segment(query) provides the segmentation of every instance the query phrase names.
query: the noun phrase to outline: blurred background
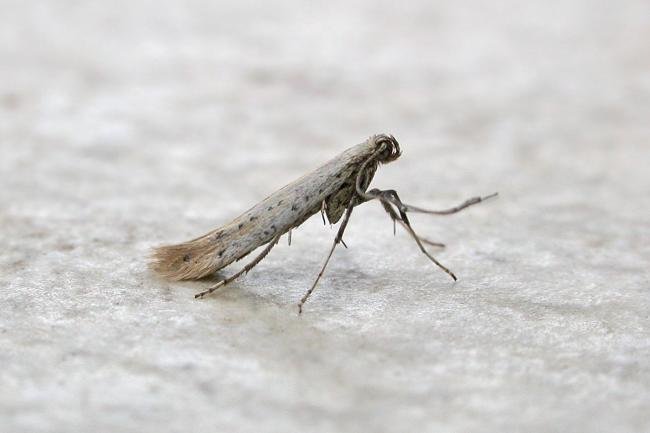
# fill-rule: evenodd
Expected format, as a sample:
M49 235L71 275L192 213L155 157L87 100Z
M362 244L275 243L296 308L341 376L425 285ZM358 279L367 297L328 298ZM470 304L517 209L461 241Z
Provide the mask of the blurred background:
M0 366L0 431L82 431L492 431L648 431L650 395L650 173L650 7L647 1L355 1L34 1L0 0ZM500 191L500 198L449 218L413 217L417 231L448 246L435 255L461 277L456 285L428 263L404 233L393 238L392 225L378 205L368 204L355 211L345 239L351 249L337 251L322 283L299 318L294 306L315 277L336 232L315 219L294 232L290 249L283 241L259 267L221 294L200 302L191 299L207 282L164 282L146 271L149 247L193 238L232 219L275 190L375 133L393 133L403 146L403 158L379 170L373 186L397 189L406 202L431 208L448 208L471 196Z

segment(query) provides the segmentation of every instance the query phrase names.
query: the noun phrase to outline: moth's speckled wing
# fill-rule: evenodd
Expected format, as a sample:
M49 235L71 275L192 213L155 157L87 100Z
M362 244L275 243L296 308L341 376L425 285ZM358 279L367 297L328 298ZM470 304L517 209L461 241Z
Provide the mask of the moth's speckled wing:
M152 268L161 275L173 280L196 279L209 275L245 256L255 249L296 227L321 210L323 201L326 201L328 218L331 223L337 223L354 194L356 178L361 165L371 156L375 149L375 143L372 139L352 147L312 172L289 184L271 195L228 224L191 241L176 245L164 246L155 249L152 258ZM377 163L367 165L362 187L366 189L376 171Z

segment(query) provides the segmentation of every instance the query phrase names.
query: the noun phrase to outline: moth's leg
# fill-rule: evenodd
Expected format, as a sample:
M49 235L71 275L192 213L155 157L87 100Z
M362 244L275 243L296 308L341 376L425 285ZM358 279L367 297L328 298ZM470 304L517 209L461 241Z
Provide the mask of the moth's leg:
M402 207L401 210L412 212L429 214L440 215L448 215L456 213L461 211L469 207L482 202L491 198L498 196L498 193L494 193L487 196L481 197L474 197L469 199L465 201L459 205L445 210L429 210L418 207L405 204L398 200Z
M411 225L406 213L407 212L396 191L392 190L383 190L374 189L366 193L372 199L378 199L394 221L399 221L415 241L421 251L435 264L455 280L456 282L457 278L452 272L433 257L423 246L421 238L416 234ZM393 208L393 205L399 209L399 217Z
M242 270L230 277L221 281L215 285L211 287L206 290L195 295L195 298L201 298L228 284L243 275L246 274L264 259L275 245L277 244L280 238L280 234L274 238L269 243L265 248L255 259L245 266Z
M430 240L419 235L417 235L423 244L426 244L430 246L441 248L446 248L446 246L444 243L436 242Z
M398 223L408 230L404 222L397 214L389 203L382 201L380 201L384 209L388 214L393 222L394 226L394 236L396 233L396 224ZM431 241L419 235L417 235L421 242L428 245L436 247L445 248L445 244Z
M325 215L327 210L327 205L326 200L323 200L321 205L321 209L320 210L322 218L324 225L326 225Z
M386 150L386 143L381 143L381 146L369 157L363 163L358 171L356 178L356 191L361 202L367 201L381 197L381 202L389 202L396 206L402 215L408 211L431 214L444 215L452 214L460 211L468 207L499 195L496 193L483 197L474 197L465 201L460 205L446 210L438 211L425 209L403 203L397 196L397 193L393 190L380 191L376 189L366 192L362 182L366 168L370 163L377 160L380 154ZM397 157L401 153L397 145Z
M354 197L346 209L345 215L342 221L337 234L324 264L316 279L311 287L305 294L301 299L298 305L300 315L302 312L302 308L304 304L308 299L314 290L323 274L329 262L336 247L339 243L343 243L345 245L342 238L349 221L353 208L357 204Z
M401 216L403 224L407 231L413 238L417 244L420 250L435 264L450 276L454 281L458 280L454 273L435 259L424 247L421 240L412 228L408 219L405 213Z
M414 233L420 241L424 244L434 247L442 248L446 248L446 245L443 243L432 241L417 234L413 231L413 235ZM401 225L408 231L409 229L404 221L400 220L396 221ZM412 231L412 227L410 230Z

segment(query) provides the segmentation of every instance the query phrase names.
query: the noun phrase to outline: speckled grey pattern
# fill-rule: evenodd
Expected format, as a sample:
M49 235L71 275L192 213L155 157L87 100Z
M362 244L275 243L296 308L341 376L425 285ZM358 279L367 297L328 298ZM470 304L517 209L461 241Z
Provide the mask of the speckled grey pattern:
M274 2L161 1L0 1L0 432L9 432L543 432L650 432L650 78L650 9L645 0L444 1ZM350 249L339 249L301 318L295 305L315 277L336 232L315 217L293 233L292 247L282 241L262 264L218 296L196 302L192 295L210 282L167 283L148 273L144 259L151 245L181 241L231 220L278 188L355 143L379 131L393 133L402 145L403 157L378 172L372 186L397 189L406 202L434 208L448 207L474 195L500 191L500 198L451 217L412 216L414 226L422 235L449 245L436 256L461 278L456 284L426 260L403 231L393 238L392 225L378 203L356 208L345 236Z
M186 280L195 280L211 276L233 263L246 258L251 252L265 244L269 244L259 256L246 260L246 266L239 272L226 280L221 280L218 285L224 284L253 269L256 263L262 260L285 233L298 227L313 215L322 211L326 202L335 213L340 206L344 211L350 202L355 189L357 176L363 176L366 181L359 185L363 193L377 168L377 161L365 166L364 161L373 156L376 143L382 136L376 135L361 144L352 147L311 172L304 175L271 194L232 221L205 234L179 244L167 245L155 248L150 269L161 276L173 281ZM343 192L345 203L340 203L335 200ZM332 218L329 224L334 224L339 220Z

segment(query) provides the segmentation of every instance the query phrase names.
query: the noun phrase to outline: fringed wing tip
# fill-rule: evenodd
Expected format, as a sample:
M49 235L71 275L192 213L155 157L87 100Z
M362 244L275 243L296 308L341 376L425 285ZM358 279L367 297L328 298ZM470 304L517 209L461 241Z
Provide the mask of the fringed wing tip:
M215 271L212 258L212 248L206 248L206 246L191 242L183 244L162 246L152 249L149 260L149 268L154 272L167 279L175 281L191 279L198 279L207 276Z
M148 263L150 270L167 279L177 281L183 279L181 269L183 268L182 263L182 250L176 246L161 246L153 248L152 249L149 256L149 261Z

